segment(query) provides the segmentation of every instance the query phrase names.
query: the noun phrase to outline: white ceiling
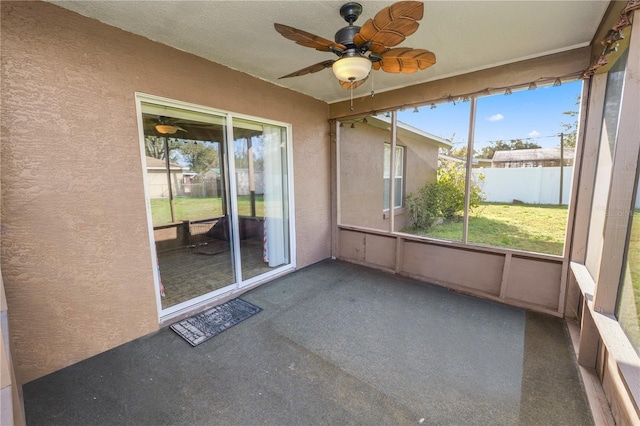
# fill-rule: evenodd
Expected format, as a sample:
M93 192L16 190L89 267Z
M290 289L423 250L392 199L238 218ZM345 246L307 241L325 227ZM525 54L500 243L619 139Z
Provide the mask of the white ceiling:
M333 40L335 32L348 24L339 16L339 9L345 1L325 0L253 1L247 0L225 1L218 0L200 1L54 1L50 2L111 25L193 54L330 103L349 98L349 91L342 90L329 68L313 74L285 79L279 77L324 60L336 58L334 54L297 45L274 31L273 23L278 22ZM432 67L414 74L391 74L380 71L372 72L374 89L379 92L465 73L584 46L589 44L610 2L604 0L534 1L528 0L506 1L431 1L424 1L424 16L417 31L399 46L429 49L436 54L437 63ZM364 10L356 25L360 25L394 1L360 0ZM354 92L354 96L363 96L372 90L371 78Z

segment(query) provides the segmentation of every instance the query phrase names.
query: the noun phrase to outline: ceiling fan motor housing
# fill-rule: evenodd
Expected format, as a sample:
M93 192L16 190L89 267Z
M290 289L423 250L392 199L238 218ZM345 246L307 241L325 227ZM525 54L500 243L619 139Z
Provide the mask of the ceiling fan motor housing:
M355 47L353 40L355 35L359 33L361 27L357 26L349 25L337 31L335 35L335 42L343 45L350 49Z

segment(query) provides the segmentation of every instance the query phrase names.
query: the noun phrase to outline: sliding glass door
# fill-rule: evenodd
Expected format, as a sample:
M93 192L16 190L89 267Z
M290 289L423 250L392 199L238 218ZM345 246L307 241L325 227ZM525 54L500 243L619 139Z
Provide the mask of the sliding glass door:
M234 148L237 203L239 211L239 236L241 251L242 276L245 280L254 277L290 262L289 229L289 218L286 128L247 120L238 119L233 121Z
M140 101L146 188L151 224L161 316L169 315L259 281L284 268L293 267L291 252L291 217L288 126L235 117L230 114L210 112L203 109L152 98Z

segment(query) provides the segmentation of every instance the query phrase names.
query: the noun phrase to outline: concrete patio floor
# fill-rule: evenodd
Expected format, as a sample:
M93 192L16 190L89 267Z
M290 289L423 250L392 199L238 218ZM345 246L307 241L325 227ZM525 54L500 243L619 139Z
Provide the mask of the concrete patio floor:
M410 424L455 425L585 425L593 423L571 349L569 336L563 320L451 292L443 288L329 259L268 283L241 297L264 310L195 348L167 328L26 384L23 391L28 425L117 425L205 425Z

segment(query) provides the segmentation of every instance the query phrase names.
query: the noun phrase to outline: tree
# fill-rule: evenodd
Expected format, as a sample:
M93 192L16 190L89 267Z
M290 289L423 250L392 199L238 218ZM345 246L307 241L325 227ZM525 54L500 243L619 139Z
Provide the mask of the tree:
M165 159L164 137L152 136L145 136L145 152L147 156L159 159ZM171 159L171 152L176 149L179 149L182 143L172 138L168 138L167 144L169 149L170 157Z
M497 141L490 142L490 145L483 147L480 151L477 157L480 158L492 159L496 151L522 150L523 149L537 149L542 147L531 140L513 139L508 143L501 140Z
M573 110L563 112L563 114L575 119L570 123L562 123L559 125L563 128L564 138L564 147L571 147L575 148L579 114L579 111L581 96L577 95L575 104L577 108Z
M215 167L219 167L219 155L214 143L210 142L183 142L176 147L178 156L180 157L180 162L190 167L190 169L197 173L202 174Z
M145 152L147 156L159 159L164 159L164 138L160 137L152 136L145 136Z

